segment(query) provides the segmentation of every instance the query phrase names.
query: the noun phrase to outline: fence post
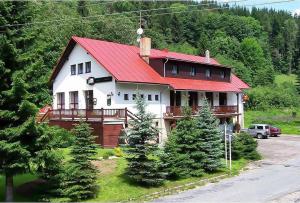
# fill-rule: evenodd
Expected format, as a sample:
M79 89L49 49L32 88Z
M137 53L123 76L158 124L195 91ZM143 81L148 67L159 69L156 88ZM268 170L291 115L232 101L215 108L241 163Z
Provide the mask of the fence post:
M61 113L61 109L59 109L59 119L62 120Z
M86 121L88 121L88 109L85 109L85 113Z
M104 119L104 110L105 109L101 108L101 120L103 123Z
M74 119L74 109L71 109L72 115L72 122Z
M125 125L127 125L128 119L127 121L127 117L128 115L127 116L128 111L127 113L127 107L125 107Z

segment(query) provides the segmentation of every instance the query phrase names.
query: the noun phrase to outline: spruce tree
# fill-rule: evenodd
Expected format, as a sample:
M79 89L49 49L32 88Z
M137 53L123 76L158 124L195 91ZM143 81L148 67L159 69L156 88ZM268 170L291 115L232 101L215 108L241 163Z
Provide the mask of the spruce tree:
M6 179L6 201L13 201L13 177L18 174L25 173L30 171L30 165L36 156L36 153L44 147L39 145L39 143L42 138L42 132L35 122L35 115L37 110L34 104L31 103L28 99L28 94L22 73L16 72L13 76L11 87L9 90L0 92L0 161L0 173L4 174Z
M97 171L91 162L96 154L97 145L95 143L95 137L91 133L91 129L89 125L84 122L80 122L80 124L75 127L73 131L75 138L75 142L70 154L72 158L69 163L68 167L66 170L65 179L63 185L63 195L73 201L77 201L86 199L91 198L96 196L98 188L96 181L97 181Z
M202 164L203 158L205 154L199 150L202 146L202 141L198 138L199 132L196 121L191 115L191 110L189 107L185 107L184 118L178 121L175 129L171 133L167 142L164 149L164 153L162 156L162 160L165 162L166 170L170 178L180 178L194 176L201 176L203 173Z
M130 128L126 138L127 142L125 150L127 154L126 158L128 162L128 165L125 173L128 178L134 182L142 185L149 186L153 186L162 184L165 176L163 172L160 171L160 163L157 158L154 154L158 149L158 145L156 142L158 132L152 126L153 116L146 112L146 105L144 99L143 100L139 94L137 94L136 103L137 114L138 119L132 120L130 124Z
M223 154L222 146L221 141L221 133L218 127L219 122L217 118L212 114L210 107L207 101L205 100L204 99L204 103L200 111L198 112L197 117L197 127L199 131L198 137L200 141L201 139L202 144L200 148L198 150L202 151L205 155L203 161L202 160L203 168L206 172L212 172L217 170L222 165L221 162L221 158Z

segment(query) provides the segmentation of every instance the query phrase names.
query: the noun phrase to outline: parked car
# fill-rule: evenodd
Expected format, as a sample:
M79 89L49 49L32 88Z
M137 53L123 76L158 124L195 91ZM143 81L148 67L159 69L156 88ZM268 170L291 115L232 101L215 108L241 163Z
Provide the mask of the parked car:
M263 139L263 138L267 139L270 135L270 125L266 124L253 124L247 129L243 129L242 131L246 132L253 136L254 137L258 138L259 139Z
M276 137L281 134L281 129L274 126L270 126L270 136L275 136Z

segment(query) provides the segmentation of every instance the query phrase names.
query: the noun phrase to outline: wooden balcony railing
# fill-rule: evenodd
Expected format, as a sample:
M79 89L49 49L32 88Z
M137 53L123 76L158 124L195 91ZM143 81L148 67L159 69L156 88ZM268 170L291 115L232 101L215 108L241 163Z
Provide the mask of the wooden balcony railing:
M238 106L213 106L212 108L212 112L215 114L230 114L237 113L238 108L236 107ZM183 116L183 108L185 107L179 106L167 106L165 115L163 116L166 117L178 117ZM193 106L191 107L192 111L192 115L195 115L201 108L201 106Z
M78 120L83 119L87 121L90 120L99 121L103 121L105 117L106 118L110 118L127 119L127 110L126 108L124 109L95 109L91 110L83 109L65 109L49 110L48 114L48 118L51 120Z

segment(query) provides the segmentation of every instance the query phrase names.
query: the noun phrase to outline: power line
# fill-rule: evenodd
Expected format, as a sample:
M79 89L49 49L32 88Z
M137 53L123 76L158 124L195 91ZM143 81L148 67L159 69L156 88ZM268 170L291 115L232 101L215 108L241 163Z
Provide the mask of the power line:
M154 11L170 9L183 8L178 6L179 7L168 7L151 9L137 10L132 11L118 12L107 14L102 14L93 16L81 17L81 19L98 18L96 17L109 16L120 15L136 13L152 11ZM79 19L77 16L76 18L72 18L55 20L46 21L34 22L25 23L11 24L4 25L0 26L0 28L12 27L21 26L25 26L37 24L43 24L59 22L69 20L74 20ZM186 6L189 7L195 7L207 5L211 5L211 3L205 3L207 4L202 4L192 5ZM234 0L232 1L228 1L225 3L235 3L240 2L247 1L249 0ZM294 0L289 0L292 1Z
M192 10L169 12L161 13L147 14L143 15L143 17L158 16L174 14L187 13L191 12L208 11L218 10L229 9L229 7L219 7L215 8L197 9ZM244 7L254 6L265 5L276 4L278 3L291 2L295 0L280 0L282 1L277 1L262 3L252 4L244 5ZM84 18L79 19L80 21L80 23L94 23L102 21L100 20L92 20L82 21L83 19L87 19L83 17ZM109 14L102 14L104 15L92 16L95 18L103 17L108 16L113 16ZM56 26L67 25L70 23L62 23L58 24L48 25L49 26ZM134 18L141 18L138 16L126 16L127 19ZM163 9L170 9L179 8L181 7L170 7L166 8ZM129 13L126 12L121 12L123 13L117 13L120 15L124 15ZM114 18L115 20L120 19L124 19L124 16L118 18ZM45 22L49 23L50 22L55 22L57 21L43 21L43 25ZM72 19L67 19L65 20L59 20L62 21L68 21ZM20 28L18 29L13 29L16 30L23 29L25 28ZM144 10L142 11L147 11L152 9L147 9L149 10ZM35 23L31 23L30 25L34 25ZM37 24L42 24L40 23L36 23ZM20 26L19 23L18 26ZM240 1L235 1L238 2ZM136 12L138 11L133 11ZM26 23L25 26L27 25ZM244 1L246 0L242 0ZM0 27L1 29L1 25Z

